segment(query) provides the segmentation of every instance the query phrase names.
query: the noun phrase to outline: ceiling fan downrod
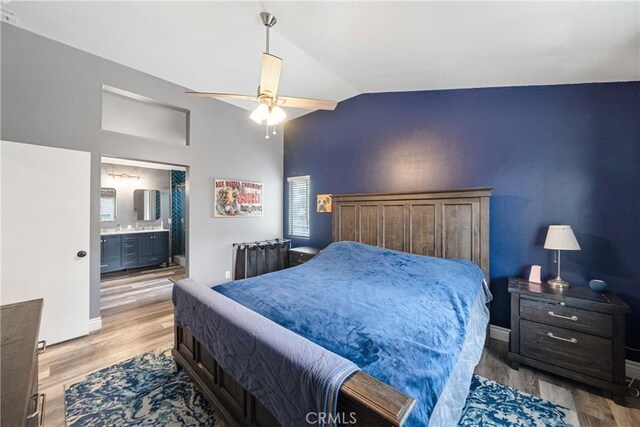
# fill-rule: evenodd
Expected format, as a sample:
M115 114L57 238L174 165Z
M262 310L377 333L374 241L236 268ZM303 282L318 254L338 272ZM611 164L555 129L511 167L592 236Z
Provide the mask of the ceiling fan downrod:
M265 53L269 54L269 48L270 34L269 32L270 28L274 26L277 22L277 20L275 16L270 13L266 12L262 12L260 15L262 19L263 23L266 28L266 51Z

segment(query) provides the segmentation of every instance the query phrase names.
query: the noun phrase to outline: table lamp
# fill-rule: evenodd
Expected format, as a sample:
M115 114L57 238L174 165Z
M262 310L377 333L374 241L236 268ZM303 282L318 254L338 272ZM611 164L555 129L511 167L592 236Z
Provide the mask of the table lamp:
M550 286L560 288L567 288L571 285L560 277L560 250L579 250L581 249L572 230L571 226L567 225L550 225L547 234L544 246L545 249L550 249L558 251L557 257L558 271L557 277L547 282Z

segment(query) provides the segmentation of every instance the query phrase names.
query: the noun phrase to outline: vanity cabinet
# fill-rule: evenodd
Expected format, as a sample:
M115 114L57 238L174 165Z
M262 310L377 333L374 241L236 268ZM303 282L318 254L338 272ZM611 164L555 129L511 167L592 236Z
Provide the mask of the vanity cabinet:
M101 273L104 273L128 269L158 265L164 263L169 264L169 233L165 231L151 232L128 233L112 235L105 235L101 236Z
M138 262L139 266L145 266L168 262L169 253L168 240L168 232L158 232L156 233L145 233L138 235Z
M110 272L120 270L122 266L121 253L121 245L122 235L103 235L101 238L101 273Z

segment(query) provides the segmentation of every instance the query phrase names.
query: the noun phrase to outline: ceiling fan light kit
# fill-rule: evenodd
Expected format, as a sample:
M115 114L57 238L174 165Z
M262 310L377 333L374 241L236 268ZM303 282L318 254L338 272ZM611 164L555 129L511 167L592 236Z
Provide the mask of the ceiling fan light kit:
M286 117L286 113L280 106L317 110L334 110L338 102L312 99L277 96L279 82L283 60L269 53L269 31L277 22L276 17L269 13L263 11L260 15L266 30L266 50L262 55L261 78L257 96L222 93L200 92L187 92L189 96L248 100L258 101L259 105L250 113L250 118L257 123L266 125L266 132L265 139L269 138L268 128L273 125L273 134L276 135L275 126L281 123Z
M265 123L269 126L274 126L280 123L286 118L286 114L283 109L278 106L270 106L265 103L261 103L250 115L250 118L254 121L259 124Z

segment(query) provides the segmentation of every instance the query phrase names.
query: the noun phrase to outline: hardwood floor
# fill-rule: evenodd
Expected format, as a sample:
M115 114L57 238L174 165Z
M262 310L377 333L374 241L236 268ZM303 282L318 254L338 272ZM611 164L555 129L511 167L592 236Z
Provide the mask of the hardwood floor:
M46 352L40 356L40 390L47 394L46 426L64 426L64 384L74 384L87 374L150 350L169 348L173 342L173 306L171 300L171 286L163 282L176 275L183 274L179 269L170 267L163 272L153 271L131 273L109 277L106 281L103 294L102 329L82 338L48 347ZM576 410L582 427L615 426L623 427L640 426L640 398L627 398L627 407L621 407L603 396L598 390L523 366L517 371L510 369L506 362L507 343L492 340L490 349L485 348L481 361L476 370L477 374ZM139 292L134 283L146 283L149 292ZM148 284L152 282L156 283L155 287Z
M64 384L74 384L88 374L150 350L169 348L173 342L173 305L171 301L171 277L184 274L184 267L174 266L169 268L113 274L104 279L101 294L102 311L102 329L84 337L55 345L49 346L44 354L40 355L39 376L41 392L47 394L46 415L47 426L64 426Z
M523 366L517 371L510 368L507 363L508 343L491 339L491 348L485 348L480 362L476 369L477 374L574 410L578 413L579 420L581 427L625 427L640 426L640 398L627 397L627 407L616 405L612 400L605 397L603 392L597 389L538 370Z
M131 271L114 273L103 276L101 283L101 310L105 310L119 306L133 303L158 299L162 299L171 293L174 278L184 278L185 268L178 265L162 268L143 269Z

